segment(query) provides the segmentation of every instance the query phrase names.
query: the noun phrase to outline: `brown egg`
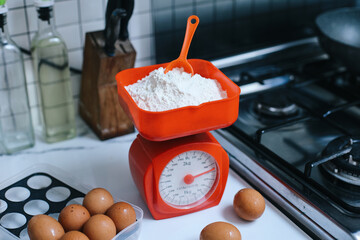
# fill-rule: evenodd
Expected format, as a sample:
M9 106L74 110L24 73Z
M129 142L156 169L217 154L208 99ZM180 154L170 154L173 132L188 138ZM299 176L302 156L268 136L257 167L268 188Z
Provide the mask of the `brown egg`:
M206 226L201 232L200 236L200 240L241 240L241 235L239 230L233 225L229 223L225 222L215 222Z
M89 240L89 239L86 235L81 232L77 231L70 231L66 233L65 232L65 236L64 234L63 237L59 240Z
M234 196L233 206L238 216L245 220L251 221L256 219L260 217L263 213L265 209L265 201L262 195L257 191L253 189L247 188L243 189L242 189Z
M63 227L66 233L67 232L73 230L81 231L82 228L86 221L90 218L90 214L86 208L81 205L77 204L71 204L62 209L61 213L60 211L59 219L58 219L60 223Z
M95 188L86 194L83 201L83 206L87 208L87 209L91 215L91 216L97 214L103 214L106 212L108 208L114 204L114 201L112 196L106 189L102 188Z
M98 214L93 216L92 216L85 224L83 228L83 232L89 239L94 240L111 240L116 234L116 228L114 222L107 216L103 214Z
M28 223L28 233L30 240L59 240L64 234L65 233L63 228L60 223L53 218L47 215L37 215L33 217L32 217Z
M128 226L135 222L136 222L136 214L134 208L129 204L125 202L119 202L114 204L107 210L106 215L110 217L113 221L115 224L117 232L119 232L124 229Z

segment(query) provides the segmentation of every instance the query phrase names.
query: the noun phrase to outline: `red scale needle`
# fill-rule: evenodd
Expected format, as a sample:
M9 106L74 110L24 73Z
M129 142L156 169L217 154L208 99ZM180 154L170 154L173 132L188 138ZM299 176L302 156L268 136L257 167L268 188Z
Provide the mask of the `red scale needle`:
M198 174L194 176L191 174L187 174L184 178L184 182L189 185L190 184L194 182L195 178L196 178L203 175L215 170L215 167L211 169L202 173Z

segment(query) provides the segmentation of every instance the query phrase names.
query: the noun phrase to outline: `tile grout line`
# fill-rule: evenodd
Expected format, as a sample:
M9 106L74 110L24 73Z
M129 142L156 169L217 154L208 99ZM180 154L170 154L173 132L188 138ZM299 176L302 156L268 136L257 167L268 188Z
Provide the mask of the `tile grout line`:
M31 49L31 39L30 35L28 17L29 17L27 13L27 11L26 0L23 0L24 7L23 10L24 8L25 18L25 22L27 31L25 33L27 36L30 49ZM30 58L32 61L32 58L30 54Z
M84 39L83 33L82 35L83 29L81 17L81 5L80 0L77 0L78 10L78 17L79 23L78 21L80 32L79 30L81 45L82 47L84 43L85 44L83 41Z

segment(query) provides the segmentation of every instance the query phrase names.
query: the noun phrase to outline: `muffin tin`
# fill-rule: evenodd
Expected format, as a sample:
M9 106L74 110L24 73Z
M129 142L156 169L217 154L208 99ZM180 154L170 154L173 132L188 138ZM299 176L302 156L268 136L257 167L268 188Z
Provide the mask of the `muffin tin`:
M34 215L41 214L47 214L57 219L60 212L64 207L70 204L81 204L86 193L93 188L81 185L63 174L59 175L60 170L48 165L37 165L28 169L0 185L0 240L7 239L29 239L27 232L27 223ZM112 240L138 239L140 232L141 224L143 216L143 211L138 207L130 203L136 212L137 221L116 235ZM114 197L116 202L122 201Z

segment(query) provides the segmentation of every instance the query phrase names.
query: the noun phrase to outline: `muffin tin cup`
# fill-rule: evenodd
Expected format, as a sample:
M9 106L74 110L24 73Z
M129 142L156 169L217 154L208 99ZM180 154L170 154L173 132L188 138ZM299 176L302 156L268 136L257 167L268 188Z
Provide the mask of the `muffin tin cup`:
M64 207L70 204L81 204L85 194L94 188L79 183L74 179L66 176L61 169L58 169L53 166L44 164L38 164L31 167L4 182L0 186L0 239L29 239L27 232L27 223L34 215L41 214L49 215L57 219L60 212ZM112 240L127 240L139 238L143 215L142 209L130 203L135 211L137 221L120 232ZM114 197L115 202L123 201Z

